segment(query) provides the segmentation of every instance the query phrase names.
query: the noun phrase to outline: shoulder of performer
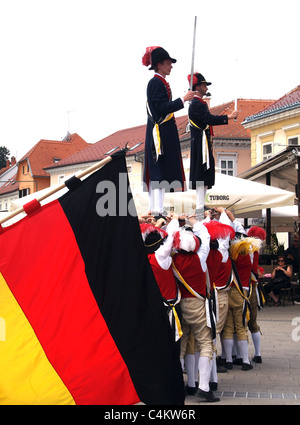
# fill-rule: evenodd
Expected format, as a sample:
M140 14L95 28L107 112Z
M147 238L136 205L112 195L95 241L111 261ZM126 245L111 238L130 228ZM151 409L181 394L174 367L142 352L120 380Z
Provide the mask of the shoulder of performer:
M157 78L154 76L153 78L149 80L147 88L147 92L149 93L153 93L160 92L166 94L167 97L167 89L165 84L158 78Z
M192 100L190 104L189 109L195 109L199 110L208 111L208 107L207 103L200 98L195 96Z
M162 78L161 76L161 78L157 76L154 75L151 79L150 79L148 84L154 84L159 86L161 86L159 85L163 86L168 82L164 82Z

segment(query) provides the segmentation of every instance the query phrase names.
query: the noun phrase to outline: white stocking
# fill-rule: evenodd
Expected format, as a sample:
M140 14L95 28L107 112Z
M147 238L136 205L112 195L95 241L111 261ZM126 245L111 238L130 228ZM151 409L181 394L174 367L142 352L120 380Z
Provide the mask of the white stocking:
M261 356L260 350L261 346L261 336L260 332L256 332L251 334L255 350L255 356Z
M195 376L195 382L199 382L199 367L198 369L199 361L200 353L199 351L195 351L194 356L195 354L195 368L194 372Z
M226 362L228 362L232 363L232 357L233 343L233 339L223 339L223 344L225 352Z
M242 358L244 363L250 364L249 358L248 355L248 341L246 340L238 340L237 343L238 351Z
M199 209L204 211L204 204L206 192L208 188L207 186L202 186L196 186L196 209Z
M194 372L195 368L195 358L194 354L186 354L185 357L185 366L187 377L187 385L190 387L195 387L195 376Z
M211 375L211 382L218 383L217 367L216 360L216 353L214 352L212 360Z
M163 209L164 199L165 189L163 188L153 189L150 184L149 195L149 208L151 212L159 213L159 214L163 213L164 207Z
M199 388L204 391L207 392L210 390L209 386L209 382L211 373L211 360L207 357L201 357L200 355L199 360L199 373L200 377L199 384Z

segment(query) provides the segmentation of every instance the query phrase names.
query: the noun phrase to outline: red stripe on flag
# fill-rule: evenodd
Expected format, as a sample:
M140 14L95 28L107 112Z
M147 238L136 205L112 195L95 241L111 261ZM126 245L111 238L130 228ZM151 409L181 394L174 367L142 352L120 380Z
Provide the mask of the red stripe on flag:
M77 404L133 404L139 401L127 368L119 352L96 303L85 274L85 265L79 250L71 227L58 201L46 205L40 212L27 217L1 233L1 245L5 246L0 261L1 272L36 334L49 360L69 390Z

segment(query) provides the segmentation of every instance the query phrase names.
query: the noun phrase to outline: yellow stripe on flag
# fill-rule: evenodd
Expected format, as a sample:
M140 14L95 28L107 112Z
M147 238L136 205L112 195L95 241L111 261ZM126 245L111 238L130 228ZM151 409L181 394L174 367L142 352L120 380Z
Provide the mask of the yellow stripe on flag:
M1 320L0 324L1 328L0 351L0 405L30 405L35 404L42 405L75 404L74 400L69 391L64 384L59 376L50 363L31 326L10 290L0 272L0 314Z

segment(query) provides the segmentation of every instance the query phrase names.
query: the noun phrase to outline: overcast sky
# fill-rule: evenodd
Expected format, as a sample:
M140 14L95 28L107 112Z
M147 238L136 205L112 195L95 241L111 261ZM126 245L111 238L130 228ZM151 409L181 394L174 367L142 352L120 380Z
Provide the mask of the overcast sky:
M1 57L0 80L0 146L6 146L19 160L39 139L62 140L68 131L77 133L89 143L93 143L121 129L146 124L146 86L153 73L140 63L147 46L163 46L177 61L169 78L174 98L181 96L188 88L187 76L191 70L194 19L197 15L195 70L201 72L211 82L212 106L220 105L237 97L276 100L300 84L299 25L300 0L251 0L171 1L167 2L119 0L106 2L102 0L0 0L0 47ZM187 106L177 114L187 114Z

